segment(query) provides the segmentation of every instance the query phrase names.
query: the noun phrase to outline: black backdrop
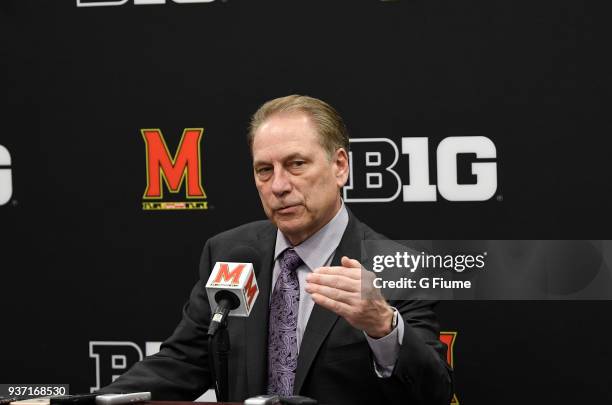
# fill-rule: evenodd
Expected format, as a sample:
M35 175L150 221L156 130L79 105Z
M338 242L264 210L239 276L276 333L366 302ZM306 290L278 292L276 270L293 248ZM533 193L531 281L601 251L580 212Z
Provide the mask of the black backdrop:
M0 208L0 262L1 310L0 383L70 383L72 392L83 392L95 385L96 365L89 353L89 341L131 341L144 349L145 342L163 340L178 322L181 306L195 281L200 250L208 237L233 226L264 217L251 177L248 151L244 139L249 116L266 99L296 92L322 98L337 107L346 120L353 138L389 138L400 146L402 136L429 138L430 170L435 185L435 145L448 136L487 136L497 147L498 188L491 200L471 202L418 202L348 203L355 214L380 232L398 239L610 239L611 172L608 166L609 99L610 93L609 33L604 18L608 11L584 2L488 2L264 0L219 0L201 4L169 4L78 7L75 0L3 0L0 4L1 125L0 144L10 152L12 181L12 198ZM611 399L609 301L592 302L443 302L438 308L443 330L457 332L454 354L458 398L461 403L601 402ZM160 128L171 152L175 152L184 128L205 128L201 146L203 185L207 194L208 210L143 211L142 205L146 181L145 147L140 129ZM404 185L409 183L408 160L401 157L398 166Z

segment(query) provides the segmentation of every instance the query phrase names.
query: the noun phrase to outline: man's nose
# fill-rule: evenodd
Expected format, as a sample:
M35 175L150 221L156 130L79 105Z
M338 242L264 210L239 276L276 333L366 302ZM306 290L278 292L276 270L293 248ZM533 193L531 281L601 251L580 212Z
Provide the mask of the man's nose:
M285 170L281 169L279 170L275 170L273 176L271 186L272 191L276 196L281 196L291 191L291 183L288 175Z

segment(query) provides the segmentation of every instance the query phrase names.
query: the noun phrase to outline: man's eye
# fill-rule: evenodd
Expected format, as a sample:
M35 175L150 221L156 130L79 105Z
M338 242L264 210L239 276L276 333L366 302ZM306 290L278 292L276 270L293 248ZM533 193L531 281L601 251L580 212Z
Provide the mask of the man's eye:
M265 167L263 168L258 168L256 169L256 173L260 174L264 174L269 172L271 169L269 167Z
M291 164L293 167L299 167L304 165L306 163L303 161L292 161Z

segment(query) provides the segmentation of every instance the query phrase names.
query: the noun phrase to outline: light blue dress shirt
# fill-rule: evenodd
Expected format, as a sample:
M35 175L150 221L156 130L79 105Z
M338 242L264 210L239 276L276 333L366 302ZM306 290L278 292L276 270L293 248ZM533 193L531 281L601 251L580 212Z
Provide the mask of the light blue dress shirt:
M314 305L311 295L305 291L306 276L318 267L329 266L348 224L348 213L343 202L342 206L334 218L317 232L297 246L293 247L304 263L297 268L300 290L300 294L297 329L297 341L299 350L304 332ZM404 331L404 323L400 316L397 327L392 330L390 334L378 339L372 338L363 332L374 355L374 367L377 375L382 378L389 377L392 373L398 357ZM272 286L274 286L280 274L280 268L277 258L284 250L292 246L288 239L278 229L274 255L275 261L272 278Z

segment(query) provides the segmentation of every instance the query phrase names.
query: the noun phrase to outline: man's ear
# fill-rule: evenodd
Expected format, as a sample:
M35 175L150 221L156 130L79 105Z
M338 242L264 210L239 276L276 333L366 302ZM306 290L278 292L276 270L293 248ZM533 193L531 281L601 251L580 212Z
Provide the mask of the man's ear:
M335 169L335 175L337 180L337 184L339 188L343 187L346 183L348 179L349 171L349 159L347 151L343 148L340 148L335 151L334 155L333 162Z

